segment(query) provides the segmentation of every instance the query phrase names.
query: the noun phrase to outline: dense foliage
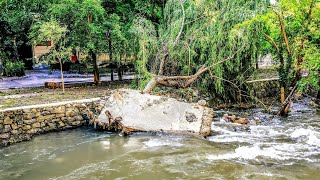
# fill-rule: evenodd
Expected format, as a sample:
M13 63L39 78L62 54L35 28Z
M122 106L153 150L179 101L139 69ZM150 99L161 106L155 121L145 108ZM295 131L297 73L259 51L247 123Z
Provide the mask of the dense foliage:
M302 1L294 0L281 0L270 6L267 13L260 14L251 19L244 22L238 25L238 28L243 31L248 31L252 33L257 33L260 38L264 38L269 44L264 46L265 50L273 54L273 59L279 64L278 68L280 80L281 92L281 103L285 102L285 96L292 94L297 86L301 90L308 89L305 87L312 87L318 89L320 80L319 74L320 60L319 56L320 42L320 33L319 29L320 19L320 3L316 0L306 0ZM264 27L258 34L255 29L250 28L256 24L260 24ZM289 89L294 86L293 90Z
M251 40L249 36L245 35L246 31L241 32L232 30L235 25L253 17L258 13L262 13L266 11L267 1L252 1L248 0L238 1L230 1L226 0L220 1L184 1L175 0L168 1L164 9L164 15L158 28L151 22L139 16L135 21L133 28L140 46L138 56L138 71L142 79L142 87L149 80L152 74L156 74L160 73L168 76L177 75L187 75L194 74L203 65L210 66L229 58L230 60L212 67L211 70L213 76L206 74L198 81L197 86L212 95L218 93L222 97L228 99L236 99L239 95L239 91L235 92L235 84L244 90L245 88L242 83L253 72L255 63L257 59L259 51L259 42ZM159 70L163 57L168 56L163 70ZM232 84L223 80L233 80ZM231 88L225 88L225 86L234 86ZM260 26L253 27L259 29Z
M138 76L136 83L142 90L151 79L158 76L173 77L192 77L202 69L207 68L206 73L200 74L193 85L206 94L216 98L228 101L240 100L249 95L249 90L245 82L256 69L258 57L266 54L271 53L278 66L281 86L289 93L288 88L298 83L301 88L312 86L319 89L319 53L320 35L319 31L320 17L320 6L318 0L280 0L276 1L262 0L240 0L236 1L226 0L213 1L199 0L156 0L152 1L122 0L29 0L23 1L13 0L0 0L1 11L0 18L0 56L2 61L20 62L26 46L36 44L40 41L54 38L53 28L44 28L53 25L64 32L56 39L55 55L59 55L78 50L87 56L86 61L94 64L95 82L99 82L99 73L96 59L98 53L109 53L110 59L117 66L119 75L121 75L121 62L134 59L136 71ZM303 78L299 75L305 68L308 72L307 77ZM52 56L51 60L59 59L63 61L62 57Z
M10 77L11 76L21 76L25 75L25 70L24 63L20 61L5 61L4 65L5 71L5 75Z
M24 62L28 62L28 67L32 66L31 65L31 59L26 59L26 54L31 55L31 49L32 48L28 49L29 45L28 33L32 24L34 16L36 16L36 12L39 13L43 12L47 8L46 4L50 1L39 0L33 1L5 0L7 1L1 0L0 3L0 11L1 9L0 18L0 62L4 67L4 75L9 76L20 76L24 75Z

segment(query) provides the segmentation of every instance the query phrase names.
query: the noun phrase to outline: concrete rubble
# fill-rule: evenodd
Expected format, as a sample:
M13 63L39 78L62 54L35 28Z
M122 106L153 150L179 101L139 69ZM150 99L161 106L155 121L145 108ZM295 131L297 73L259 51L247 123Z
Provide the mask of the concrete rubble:
M119 90L115 90L107 100L105 106L98 117L94 121L95 127L110 130L120 131L123 133L128 134L134 131L153 132L184 133L189 133L205 137L209 136L211 133L211 126L213 118L213 109L204 106L203 103L199 104L198 103L194 104L176 101L176 99L146 94L141 94L140 91L124 89Z

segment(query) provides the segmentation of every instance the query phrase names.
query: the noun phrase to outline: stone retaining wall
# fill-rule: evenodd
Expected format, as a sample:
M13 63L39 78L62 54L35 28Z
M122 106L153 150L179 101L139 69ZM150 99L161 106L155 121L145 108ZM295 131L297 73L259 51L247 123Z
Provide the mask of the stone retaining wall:
M5 109L0 111L0 146L4 146L21 141L28 140L34 135L48 132L74 128L82 126L87 125L91 116L99 115L104 105L104 101L98 98L90 99L57 103L38 105L21 107Z

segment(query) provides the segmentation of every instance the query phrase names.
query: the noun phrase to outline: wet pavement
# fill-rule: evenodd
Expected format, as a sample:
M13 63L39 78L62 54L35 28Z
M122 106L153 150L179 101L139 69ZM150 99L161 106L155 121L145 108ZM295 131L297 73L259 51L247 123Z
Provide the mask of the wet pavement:
M61 78L60 73L59 71L54 71L50 74L49 75L49 70L33 70L31 71L26 71L26 75L22 77L7 77L0 79L0 89L15 89L24 88L39 87L43 87L46 81L47 82L61 82ZM64 77L65 83L76 83L93 82L93 74L81 74L66 72L64 72ZM110 74L102 74L101 77L101 81L111 81L111 79ZM123 80L133 79L135 75L129 74L124 74L123 76ZM114 73L114 80L118 80L118 76Z

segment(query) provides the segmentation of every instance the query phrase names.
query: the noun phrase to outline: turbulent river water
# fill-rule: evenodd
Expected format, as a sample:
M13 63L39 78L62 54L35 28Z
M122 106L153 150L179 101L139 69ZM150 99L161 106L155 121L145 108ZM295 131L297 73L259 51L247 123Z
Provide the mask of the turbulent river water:
M214 134L206 140L191 137L171 135L138 133L128 137L122 137L116 134L104 132L98 132L90 128L85 128L43 135L35 137L30 141L20 143L0 149L0 179L28 179L32 180L53 179L63 180L68 179L152 179L320 179L320 113L301 105L295 107L290 116L282 119L258 111L252 115L261 119L262 123L243 127L233 124L223 122L218 120L212 127ZM220 115L224 113L219 111Z

